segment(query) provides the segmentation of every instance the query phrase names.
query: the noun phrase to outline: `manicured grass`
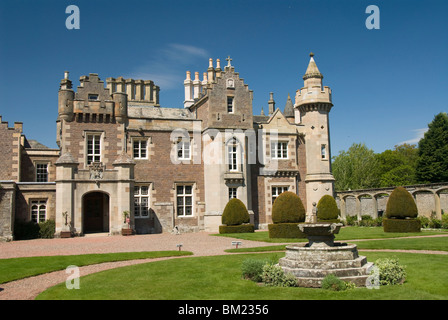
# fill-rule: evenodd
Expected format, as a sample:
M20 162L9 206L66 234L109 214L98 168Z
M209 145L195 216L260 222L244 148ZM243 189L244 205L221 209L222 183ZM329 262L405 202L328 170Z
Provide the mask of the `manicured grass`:
M448 230L422 230L421 232L413 233L388 233L384 232L382 227L343 227L336 236L336 241L356 239L372 239L393 238L417 236L444 234L448 233ZM281 238L273 239L269 238L269 234L268 231L259 231L252 233L219 234L214 234L214 236L220 236L236 238L246 240L259 241L275 243L307 242L307 239L287 239Z
M120 253L98 254L75 255L59 256L30 257L22 258L0 259L0 283L3 283L41 274L64 269L71 265L75 265L79 267L94 264L106 262L140 259L164 257L186 255L192 255L192 252L182 251L159 251L155 252L132 252Z
M251 258L279 258L285 254L279 253L249 254L188 258L165 261L160 261L110 270L86 276L80 279L80 290L68 290L63 283L48 290L39 295L37 299L105 299L109 300L122 299L181 300L185 299L198 300L277 300L316 299L320 300L339 299L368 300L423 299L448 299L448 274L445 269L448 264L448 255L407 254L403 253L359 252L373 262L379 258L391 257L398 258L401 264L406 266L407 280L403 285L381 287L377 290L373 289L359 288L341 292L334 292L321 289L265 287L241 278L241 265L244 259Z
M448 251L448 237L431 237L429 238L421 237L409 238L404 239L400 238L395 238L380 240L370 240L362 241L350 240L350 242L358 245L358 249L387 249L418 250ZM281 251L286 250L287 243L282 245L264 246L249 248L227 249L226 252L235 253L266 252L267 251Z
M358 249L389 249L416 250L425 250L444 251L448 251L448 237L432 237L430 238L422 238L402 239L382 240L356 241L350 241L358 245Z

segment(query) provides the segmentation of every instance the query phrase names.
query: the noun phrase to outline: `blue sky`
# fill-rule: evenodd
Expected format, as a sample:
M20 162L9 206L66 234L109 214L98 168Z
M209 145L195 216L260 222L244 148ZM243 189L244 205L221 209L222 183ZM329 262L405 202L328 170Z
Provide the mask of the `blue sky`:
M332 88L334 106L330 114L332 156L356 143L364 143L376 152L381 152L403 142L415 142L437 113L448 110L448 1L376 0L303 1L207 0L174 1L112 0L71 1L57 0L1 0L0 6L0 115L12 126L15 121L23 122L26 136L54 148L56 144L57 93L64 71L68 70L75 86L79 85L79 76L98 73L101 79L120 76L154 80L161 87L160 100L162 107L182 107L184 98L183 82L186 70L204 72L208 66L208 58L221 59L223 67L229 54L236 70L254 92L254 113L259 114L262 106L266 112L269 92L273 92L277 107L284 109L288 93L294 98L295 91L303 86L302 78L308 64L310 52L314 52L317 65L324 76L324 84ZM68 30L64 24L68 16L64 10L73 3L80 9L80 30ZM366 6L377 5L380 10L380 30L366 29Z

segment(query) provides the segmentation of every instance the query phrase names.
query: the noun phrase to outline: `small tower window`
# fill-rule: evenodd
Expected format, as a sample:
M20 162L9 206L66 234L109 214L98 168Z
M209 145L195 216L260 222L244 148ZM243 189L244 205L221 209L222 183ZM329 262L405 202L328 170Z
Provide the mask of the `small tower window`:
M88 100L93 101L97 101L98 99L98 94L89 94L88 96Z
M323 144L321 146L321 159L327 159L327 155L326 146L327 145Z
M228 97L227 98L227 112L230 113L234 113L234 97L230 96Z

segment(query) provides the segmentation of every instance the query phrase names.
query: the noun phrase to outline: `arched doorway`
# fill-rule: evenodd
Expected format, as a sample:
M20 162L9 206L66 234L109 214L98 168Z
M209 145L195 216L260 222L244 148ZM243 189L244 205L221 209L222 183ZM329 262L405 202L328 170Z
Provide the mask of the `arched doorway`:
M84 195L83 198L83 229L84 233L107 232L109 231L109 197L106 193L100 192L92 192Z

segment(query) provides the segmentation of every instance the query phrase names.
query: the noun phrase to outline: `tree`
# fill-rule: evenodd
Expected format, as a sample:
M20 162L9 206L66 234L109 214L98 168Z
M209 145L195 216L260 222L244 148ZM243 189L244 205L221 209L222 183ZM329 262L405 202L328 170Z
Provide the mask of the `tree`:
M419 142L419 158L417 162L416 175L418 181L424 183L448 182L448 117L447 113L441 112L435 116L432 122L428 126L428 130Z
M374 188L379 186L379 177L378 173L379 167L379 162L373 150L369 149L362 143L355 143L346 151L341 151L338 156L333 158L332 171L335 178L335 187L336 191L351 190L369 188Z
M416 145L403 144L401 145L396 145L394 150L388 150L376 155L379 163L380 187L391 187L414 184L416 183L415 171L418 158L418 149Z

